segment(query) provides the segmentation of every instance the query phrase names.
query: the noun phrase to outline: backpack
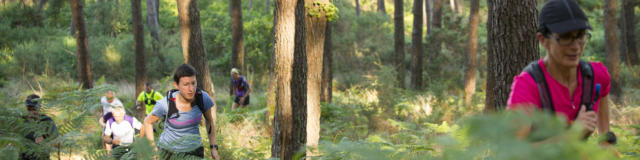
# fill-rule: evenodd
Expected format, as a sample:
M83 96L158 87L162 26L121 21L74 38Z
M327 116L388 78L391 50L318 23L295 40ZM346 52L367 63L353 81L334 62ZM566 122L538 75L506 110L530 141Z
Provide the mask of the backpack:
M540 94L543 112L544 111L554 114L555 110L553 103L552 97L545 79L544 73L538 63L538 61L533 61L524 68L524 71L529 73L533 78L538 86L538 90ZM582 93L580 106L585 105L587 111L593 111L593 106L592 95L594 85L593 83L594 75L592 67L590 63L584 60L580 60L579 65L582 77L582 85L583 91ZM578 115L577 114L572 120L576 119Z
M133 117L132 117L128 115L124 115L124 120L128 122L129 122L132 127L134 126L133 123ZM112 124L112 123L116 121L115 120L112 116L109 120L108 118L108 122L107 122L109 126L110 128Z
M175 101L175 97L173 97L173 93L178 91L177 89L173 89L169 91L168 90L166 98L168 105L168 112L165 116L165 120L164 118L165 123L167 122L171 115L176 114L176 116L172 118L178 118L179 116ZM208 120L206 116L204 116L205 109L204 110L203 97L202 90L198 88L196 88L196 94L194 99L195 100L191 102L191 106L198 106L198 107L202 113L202 117L203 115L207 121ZM210 127L206 129L209 135L211 131Z
M150 98L149 97L148 99L145 92L144 94L143 92L144 99L144 103L145 101L146 105L155 105L156 103L156 99L155 101L154 96L156 92L157 91L152 90L152 92ZM150 103L149 100L149 99L150 99Z

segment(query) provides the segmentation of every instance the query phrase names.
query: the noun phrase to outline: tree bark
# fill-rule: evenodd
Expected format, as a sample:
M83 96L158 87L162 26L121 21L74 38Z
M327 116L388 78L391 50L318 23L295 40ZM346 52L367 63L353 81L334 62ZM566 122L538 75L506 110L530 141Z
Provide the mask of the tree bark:
M609 71L611 78L611 84L610 97L612 101L619 104L622 94L620 74L619 57L619 52L617 30L617 24L616 14L618 9L617 0L606 0L605 3L604 19L605 29L605 36L606 44L605 46L607 67Z
M488 47L487 85L486 110L499 110L504 109L509 95L513 77L520 73L525 66L531 61L539 59L538 42L535 35L538 24L537 16L536 1L532 0L515 1L509 0L489 0L488 5L489 9L487 27L488 37L487 41Z
M321 102L329 102L329 104L332 100L332 81L333 77L332 72L332 40L331 42L332 34L331 36L333 22L329 22L327 21L325 32L325 38L324 45L323 58L322 81L321 86L322 90L321 93Z
M394 0L394 38L395 58L397 74L398 88L404 88L405 77L404 68L405 70L404 63L405 56L404 53L404 44L405 46L404 37L404 29L403 4L403 0Z
M422 33L423 29L422 22L422 9L423 3L422 5L423 0L414 0L414 5L413 9L414 17L413 25L412 42L412 49L411 72L411 82L412 88L419 90L423 88L422 84L423 82L422 76L423 66L422 68L423 54Z
M377 4L378 8L378 12L384 15L386 15L385 1L383 0L378 0Z
M473 95L475 91L476 81L476 61L478 46L478 28L479 18L478 14L479 6L479 0L471 0L471 10L469 18L469 37L468 44L469 42L467 53L468 53L467 57L467 61L465 69L466 70L465 79L465 105L470 106Z
M635 37L635 16L634 9L637 3L633 0L623 0L622 10L621 11L622 16L621 20L622 24L622 43L621 48L623 48L622 53L625 59L626 65L636 65L640 64L640 61L638 57L636 40Z
M286 160L292 159L295 152L296 152L304 146L306 137L306 128L297 125L306 125L306 100L300 102L300 99L306 99L306 92L299 92L307 88L292 85L306 80L304 73L306 60L302 61L304 54L304 42L304 5L304 1L300 0L276 0L275 8L276 12L274 29L275 35L275 42L274 47L276 59L276 65L275 67L277 79L276 92L276 112L274 122L274 136L271 150L272 158L278 158ZM295 57L297 62L294 62L294 51ZM296 42L301 44L296 47Z
M139 94L144 90L144 86L147 80L145 62L144 35L143 22L141 10L141 4L140 0L131 0L131 4L132 22L134 41L135 51L135 65L136 75L135 77L136 81L135 90L136 90L135 94ZM142 105L137 111L136 117L140 119L144 118L146 116L145 111L146 106Z
M242 11L241 4L241 0L231 0L230 3L231 28L232 32L232 56L231 67L239 69L244 74L244 53L243 32Z
M197 0L178 0L178 11L180 26L182 46L182 52L184 57L185 63L192 65L196 70L196 80L199 88L205 91L213 98L215 97L214 87L210 75L204 46L203 46L199 12L197 5ZM216 112L213 112L213 120L216 120Z
M241 0L231 0L230 3L231 31L232 29L232 47L231 64L230 68L236 68L242 72L240 73L245 73L243 68L244 64L244 53L243 32L242 11L241 4ZM233 87L230 83L229 87L230 89L230 95L233 95Z
M160 51L160 47L161 43L159 33L158 15L159 7L159 0L146 0L147 16L147 25L149 29L149 33L152 39L151 38L152 50L152 54L150 55L156 55L161 64L166 64L166 61L164 56ZM161 67L156 67L156 72L157 72L161 73L165 71L166 67L167 66L159 66Z
M360 10L361 12L360 4L359 0L355 0L355 5L356 9L355 7L356 16L359 16L360 14Z
M325 15L321 13L321 14L314 16L305 16L305 35L308 70L307 75L307 122L306 126L307 132L307 147L309 147L307 154L309 156L317 156L319 152L316 151L318 143L320 130L320 121L321 109L320 105L323 62L323 50L324 52L326 22L327 20ZM330 4L329 0L305 0L306 5L313 9L321 7L326 4ZM314 5L314 2L322 4L319 6Z
M81 82L84 89L89 89L93 87L91 72L91 63L88 51L89 51L88 46L88 41L87 32L85 26L85 22L83 10L83 0L70 0L70 4L72 9L72 17L73 21L72 22L75 29L74 31L76 38L78 65L77 63L79 77Z

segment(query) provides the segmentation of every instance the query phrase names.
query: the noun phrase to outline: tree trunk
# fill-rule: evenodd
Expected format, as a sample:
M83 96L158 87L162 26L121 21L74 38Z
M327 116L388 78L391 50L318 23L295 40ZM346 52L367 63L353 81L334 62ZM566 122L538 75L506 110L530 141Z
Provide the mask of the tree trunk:
M147 14L147 27L148 25L150 35L152 39L151 41L152 47L152 54L150 55L156 55L161 64L166 64L166 61L164 55L160 52L160 48L161 42L160 42L158 18L159 4L159 0L146 0ZM167 66L159 66L161 67L156 67L156 72L160 73L164 72Z
M356 16L359 16L360 14L360 10L361 12L360 8L360 4L359 0L355 0L355 5L356 9L355 7Z
M414 5L413 9L414 17L413 25L412 42L412 48L411 71L411 84L412 88L419 90L423 88L422 85L423 81L422 76L423 66L422 68L423 54L422 33L423 29L422 24L422 9L423 3L422 5L423 0L414 0Z
M244 74L244 53L243 32L242 11L241 4L241 0L232 0L230 3L231 28L232 32L232 56L231 67L239 69Z
M470 106L473 95L475 91L476 81L476 61L478 46L478 28L479 18L478 14L479 6L479 0L471 0L471 10L469 18L469 38L468 42L469 44L467 52L468 53L467 57L467 61L465 69L466 70L465 79L465 105Z
M488 37L487 41L488 47L488 62L487 82L493 82L487 84L486 110L497 110L504 109L509 95L513 77L520 73L525 66L531 61L539 59L538 44L535 33L538 25L536 4L536 0L511 1L513 0L489 0L488 5L489 9L487 27Z
M619 52L617 30L618 32L616 14L618 9L617 0L606 0L605 5L604 17L605 29L605 39L606 43L605 47L606 53L606 61L607 67L611 76L611 84L610 97L612 101L619 104L622 94L620 74L619 57Z
M457 17L455 5L456 5L455 2L456 4L455 0L450 0L449 3L451 11L451 17L455 22L456 17Z
M136 81L135 90L136 90L135 94L139 94L144 90L144 86L147 80L145 63L144 36L143 22L141 10L141 4L140 0L131 0L131 4L132 22L134 41L135 51L135 65L136 75L135 77ZM136 117L140 119L144 118L146 116L145 111L146 106L142 105L137 111Z
M302 87L296 86L302 83L306 86L306 80L304 72L306 68L305 52L304 48L304 1L300 0L276 0L275 10L276 11L274 31L275 29L275 40L274 47L276 59L276 64L275 69L277 74L276 99L276 115L274 121L274 136L271 150L272 158L278 158L286 160L292 159L292 156L304 146L306 137L306 106L306 87ZM295 62L294 61L294 51L295 53Z
M622 18L621 17L622 27L622 40L623 44L621 45L623 49L622 53L625 58L626 65L636 65L640 64L638 57L637 50L635 35L635 16L634 9L637 3L633 0L623 0L622 10L621 14Z
M425 11L423 15L425 18L422 19L426 21L423 22L424 25L427 29L427 35L431 35L431 30L433 15L431 7L432 0L425 0L424 3L424 5Z
M76 38L78 65L77 63L79 77L81 82L84 89L89 89L93 87L91 72L91 63L88 51L89 51L88 46L88 41L87 32L85 26L85 22L83 10L83 4L82 0L70 0L71 10L72 8L72 13L73 25L76 30L74 30Z
M385 1L383 0L378 0L377 4L378 8L378 12L384 15L386 15Z
M196 78L198 87L205 91L214 99L215 95L214 88L209 71L205 49L203 45L201 32L199 11L197 5L197 0L178 0L178 11L180 26L183 56L184 56L185 63L192 65L196 70ZM213 120L216 120L216 112L213 112Z
M231 68L236 68L242 72L240 73L245 73L243 68L244 64L244 53L243 32L242 11L241 4L241 0L231 0L230 3L231 31L232 29L232 43ZM230 89L230 95L233 95L233 87L230 83L229 87Z
M404 37L404 29L403 4L403 0L394 0L394 37L395 59L396 64L398 87L400 88L404 88L405 77L404 68L405 70L404 63L405 56L404 53L404 44L405 46Z
M329 22L327 21L325 32L325 39L324 43L323 60L322 78L321 89L322 87L321 96L321 102L329 102L329 104L332 100L332 81L333 77L332 72L332 44L331 38L332 26L333 22Z
M39 0L39 2L37 8L37 13L41 13L41 11L44 6L47 2L47 0Z
M320 104L323 63L323 55L325 40L326 19L324 14L321 13L314 16L305 16L305 34L307 61L308 66L307 79L307 128L307 147L311 148L307 152L307 156L317 156L319 155L316 149L318 144L320 129L320 117L321 109ZM329 0L305 0L306 5L313 9L324 6L326 4L330 4ZM321 4L318 6L313 4L315 2Z

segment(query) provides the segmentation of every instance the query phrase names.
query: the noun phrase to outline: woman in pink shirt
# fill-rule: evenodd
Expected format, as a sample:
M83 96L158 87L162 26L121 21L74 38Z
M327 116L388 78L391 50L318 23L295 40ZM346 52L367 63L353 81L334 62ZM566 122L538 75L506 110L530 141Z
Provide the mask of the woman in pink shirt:
M588 106L581 105L584 79L579 64L586 43L591 35L587 30L591 28L584 13L574 0L549 0L542 9L540 16L540 25L537 35L539 42L545 49L547 53L545 57L537 62L546 83L552 109L556 115L566 118L569 125L574 122L581 123L588 132L592 132L597 128L600 134L609 133L609 118L608 95L610 88L610 76L605 66L600 62L588 62L591 66L593 73L593 86L600 84L601 88L598 96L595 87L591 90L593 110L586 109ZM507 103L507 109L511 110L518 109L531 110L535 108L542 109L543 103L538 85L529 72L524 71L514 78L509 99Z

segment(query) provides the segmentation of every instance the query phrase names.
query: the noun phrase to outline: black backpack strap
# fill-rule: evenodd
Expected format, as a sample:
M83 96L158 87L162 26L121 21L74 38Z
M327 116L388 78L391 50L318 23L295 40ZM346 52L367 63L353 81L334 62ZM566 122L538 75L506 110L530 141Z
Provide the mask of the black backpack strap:
M540 93L541 102L543 111L546 111L551 113L555 113L555 109L554 109L551 95L545 79L544 73L538 63L538 61L534 61L525 67L524 71L529 73L537 84L539 93Z
M579 64L581 70L582 78L582 86L583 90L581 100L581 106L583 105L587 106L586 111L591 111L593 110L592 97L594 82L594 75L592 67L590 63L586 61L582 60L581 60Z
M165 116L165 121L167 121L171 115L172 115L179 112L178 111L174 100L173 93L179 91L176 89L172 89L167 92L167 96L166 96L168 107L168 112ZM180 116L177 113L176 118Z

